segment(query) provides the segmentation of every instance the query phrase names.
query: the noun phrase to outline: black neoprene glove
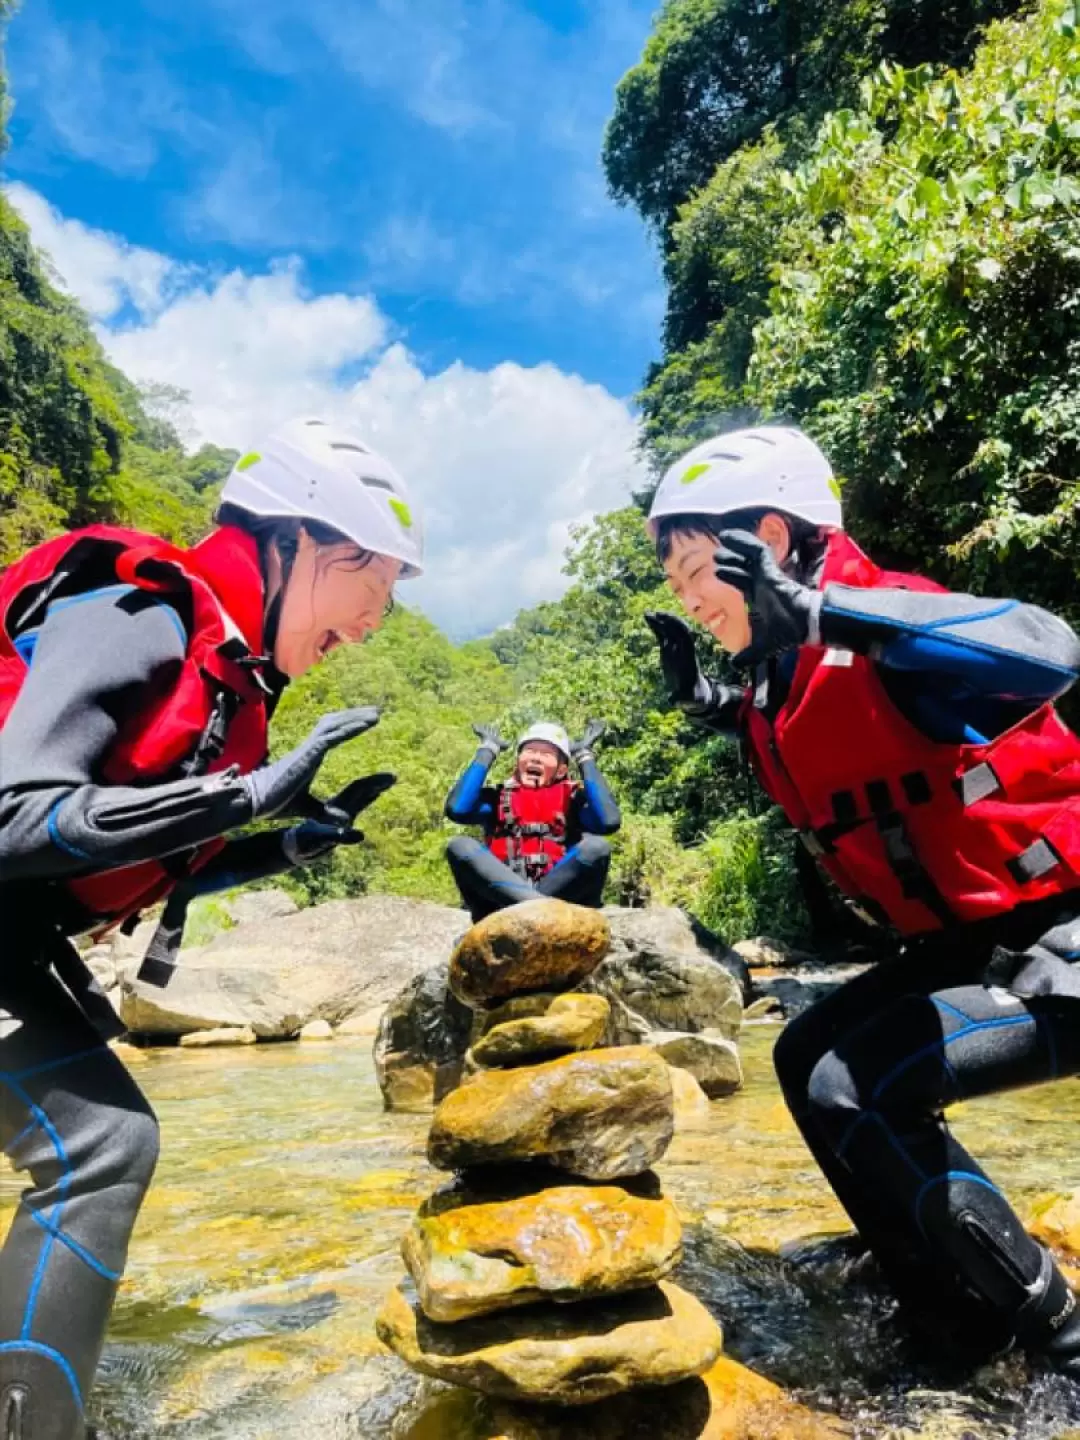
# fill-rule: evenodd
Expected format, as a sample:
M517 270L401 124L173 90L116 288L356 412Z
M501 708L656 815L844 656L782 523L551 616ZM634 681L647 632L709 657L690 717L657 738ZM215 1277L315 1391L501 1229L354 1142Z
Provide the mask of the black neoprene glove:
M746 600L751 618L751 644L732 658L737 666L748 667L768 657L805 644L818 644L820 639L819 619L822 600L820 593L786 575L777 562L769 546L755 535L745 531L730 530L721 532L715 556L717 578L741 591Z
M396 782L396 776L388 772L382 772L355 780L330 801L320 802L310 796L314 817L282 833L282 850L292 865L304 864L325 855L338 846L363 843L365 837L362 831L352 828L356 817Z
M721 733L733 733L737 727L737 715L745 698L745 690L708 679L701 670L697 657L694 636L690 627L678 617L666 612L646 612L645 619L659 644L662 671L671 701L690 719Z
M379 720L379 710L375 707L360 707L323 716L300 745L283 757L241 778L250 795L252 807L252 818L263 818L280 813L305 794L324 760L332 750L371 729Z
M481 743L478 749L478 759L484 752L489 757L486 762L489 765L493 764L498 755L509 748L509 743L502 738L495 726L478 723L473 723L472 728Z
M593 749L594 744L607 730L606 722L594 720L587 722L586 728L581 738L571 742L570 749L571 758L580 766L585 763L594 760Z

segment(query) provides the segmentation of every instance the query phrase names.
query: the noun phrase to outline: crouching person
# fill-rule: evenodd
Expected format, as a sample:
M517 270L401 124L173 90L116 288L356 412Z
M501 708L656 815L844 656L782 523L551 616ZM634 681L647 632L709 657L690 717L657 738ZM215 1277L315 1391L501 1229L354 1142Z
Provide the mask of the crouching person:
M508 745L491 726L473 726L481 742L474 758L457 782L446 801L446 815L457 824L482 826L484 839L460 836L450 841L446 854L464 903L475 920L507 906L542 896L599 908L612 854L604 837L615 833L622 823L619 808L596 763L592 748L606 727L600 722L591 722L580 740L571 742L564 728L553 724L536 724L519 737L514 774L500 786L487 785L488 771ZM576 764L581 782L570 779L570 762Z

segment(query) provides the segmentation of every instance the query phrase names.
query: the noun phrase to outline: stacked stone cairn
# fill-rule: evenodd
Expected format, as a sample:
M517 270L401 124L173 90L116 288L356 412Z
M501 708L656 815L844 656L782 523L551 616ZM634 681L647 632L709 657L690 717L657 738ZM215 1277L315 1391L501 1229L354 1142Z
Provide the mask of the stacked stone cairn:
M573 993L603 959L611 943L608 925L601 913L552 900L536 900L499 912L474 926L456 946L450 965L451 990L478 1015L467 1081L443 1100L434 1117L427 1149L430 1161L457 1177L422 1206L402 1246L409 1278L389 1296L376 1323L380 1339L418 1372L505 1400L577 1407L644 1387L673 1385L710 1370L722 1350L721 1329L696 1298L666 1278L681 1257L681 1220L650 1172L670 1144L675 1124L669 1065L649 1046L598 1048L608 1021L609 1002L600 995Z

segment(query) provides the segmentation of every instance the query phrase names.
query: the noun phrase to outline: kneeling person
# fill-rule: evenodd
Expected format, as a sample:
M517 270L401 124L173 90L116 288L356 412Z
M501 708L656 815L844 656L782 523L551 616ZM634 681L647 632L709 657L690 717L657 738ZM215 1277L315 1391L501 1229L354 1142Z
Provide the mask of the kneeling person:
M542 896L599 908L610 861L610 845L601 837L615 833L622 822L619 808L595 761L591 748L606 727L593 721L580 741L571 742L564 728L553 724L535 724L518 739L515 773L502 786L485 784L497 756L509 747L492 726L473 726L481 742L474 758L455 785L446 802L446 816L457 824L483 826L484 840L459 835L448 844L447 857L464 902L475 921L496 910ZM580 784L568 776L571 760L579 767Z

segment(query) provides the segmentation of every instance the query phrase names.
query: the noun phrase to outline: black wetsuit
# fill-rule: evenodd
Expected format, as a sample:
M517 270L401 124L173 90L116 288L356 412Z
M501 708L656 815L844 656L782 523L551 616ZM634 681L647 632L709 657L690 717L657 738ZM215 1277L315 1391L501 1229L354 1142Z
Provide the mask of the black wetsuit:
M574 792L567 817L565 855L538 880L530 880L497 858L488 847L497 825L500 788L484 784L493 760L491 750L481 747L450 793L445 805L446 816L457 824L482 826L486 841L460 835L449 842L446 855L465 904L474 920L510 905L543 895L590 907L599 907L611 860L611 848L603 837L615 833L621 825L621 811L593 758L583 759L580 768L582 786Z
M157 1124L148 1102L93 1022L106 1008L66 937L86 929L94 918L76 909L58 882L65 877L181 850L247 821L250 802L235 781L223 778L117 788L104 782L100 769L126 712L172 684L185 652L186 634L175 610L142 593L118 587L54 606L38 633L22 639L29 672L0 735L0 972L0 1148L30 1180L0 1255L0 1440L81 1440L83 1415L135 1219L158 1156ZM279 831L234 839L199 877L207 891L282 870L289 864Z
M1080 1073L1080 894L1079 890L1047 903L1019 907L1004 917L908 940L898 958L882 963L790 1022L775 1048L775 1066L789 1107L825 1175L919 1326L979 1354L1017 1341L1080 1377L1080 1325L1063 1281L1044 1249L1029 1238L999 1189L950 1133L941 1109L958 1100ZM948 743L987 741L1070 686L1080 671L1080 643L1064 623L1036 607L958 595L827 586L822 615L822 639L873 657L893 703L925 736ZM798 652L790 651L758 675L757 701L775 714L786 696ZM724 710L705 719L715 729L732 729L736 708L730 696Z

